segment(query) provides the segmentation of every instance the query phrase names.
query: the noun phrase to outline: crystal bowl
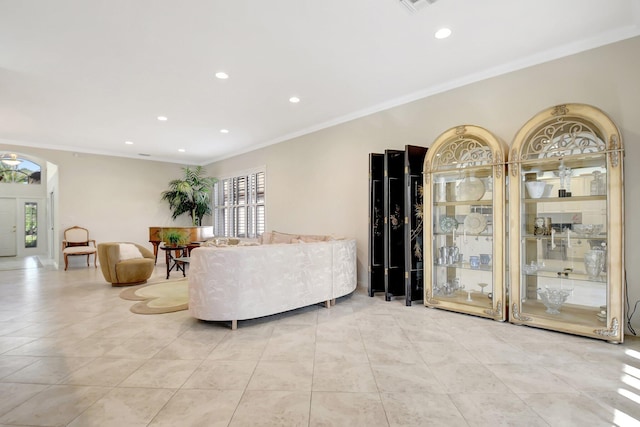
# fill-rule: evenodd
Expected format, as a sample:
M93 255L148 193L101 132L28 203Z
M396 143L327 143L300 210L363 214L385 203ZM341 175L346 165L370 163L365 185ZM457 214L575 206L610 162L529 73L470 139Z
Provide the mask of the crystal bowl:
M538 290L538 294L543 303L547 308L546 313L551 314L558 314L560 313L559 309L566 301L570 294L571 294L572 290L568 289L559 289L545 288L545 290Z
M545 189L545 183L540 181L529 181L525 183L526 188L530 198L536 198L534 199L540 198L542 197Z
M523 271L527 274L532 275L530 274L534 274L538 271L539 267L537 263L534 262L536 261L531 261L531 263L529 264L525 264L523 267Z
M572 229L575 233L586 235L596 235L602 232L603 224L573 224Z

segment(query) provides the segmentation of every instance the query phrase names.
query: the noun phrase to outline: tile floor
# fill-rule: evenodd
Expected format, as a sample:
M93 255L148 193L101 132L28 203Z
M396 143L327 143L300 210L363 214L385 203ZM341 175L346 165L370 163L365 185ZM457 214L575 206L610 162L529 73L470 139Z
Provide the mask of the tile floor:
M160 315L136 315L128 311L133 302L118 298L121 289L110 287L95 268L71 268L67 272L52 269L46 266L0 271L0 426L368 426L640 426L640 341L630 336L623 346L427 308L417 303L407 308L401 300L386 302L381 295L370 299L363 290L342 299L331 309L315 306L259 320L239 322L239 330L231 332L228 324L199 322L185 312ZM153 280L163 279L164 265L158 265Z

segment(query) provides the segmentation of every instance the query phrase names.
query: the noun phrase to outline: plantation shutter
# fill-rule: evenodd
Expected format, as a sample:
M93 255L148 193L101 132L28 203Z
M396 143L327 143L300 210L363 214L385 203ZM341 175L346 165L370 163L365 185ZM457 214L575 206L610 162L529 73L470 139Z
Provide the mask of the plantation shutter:
M243 175L221 179L214 184L213 199L214 223L214 234L218 236L232 237L255 238L262 234L265 228L265 172L261 170Z

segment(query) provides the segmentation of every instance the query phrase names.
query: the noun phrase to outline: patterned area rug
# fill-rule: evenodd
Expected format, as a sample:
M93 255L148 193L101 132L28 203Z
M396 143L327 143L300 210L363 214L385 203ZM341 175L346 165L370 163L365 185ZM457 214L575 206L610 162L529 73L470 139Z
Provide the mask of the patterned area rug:
M184 310L188 309L188 282L187 278L182 278L177 280L169 280L158 283L148 284L138 286L125 289L120 294L121 298L126 300L141 301L131 306L130 311L137 314L158 314L167 313Z

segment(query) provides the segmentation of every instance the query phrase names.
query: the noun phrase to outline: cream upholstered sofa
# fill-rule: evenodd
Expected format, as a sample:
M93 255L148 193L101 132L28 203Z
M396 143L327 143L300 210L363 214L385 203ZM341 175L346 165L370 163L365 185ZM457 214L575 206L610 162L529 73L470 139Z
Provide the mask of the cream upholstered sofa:
M232 330L237 328L237 321L261 317L324 302L328 308L338 298L354 291L356 287L356 240L328 240L306 239L307 235L289 238L294 243L279 243L265 242L259 245L240 245L220 247L203 246L192 250L188 277L189 287L189 312L194 318L210 321L231 321Z
M98 256L100 263L101 270L106 281L112 283L112 286L127 286L145 283L153 273L155 266L155 256L151 251L140 245L134 243L124 242L108 242L98 244Z

